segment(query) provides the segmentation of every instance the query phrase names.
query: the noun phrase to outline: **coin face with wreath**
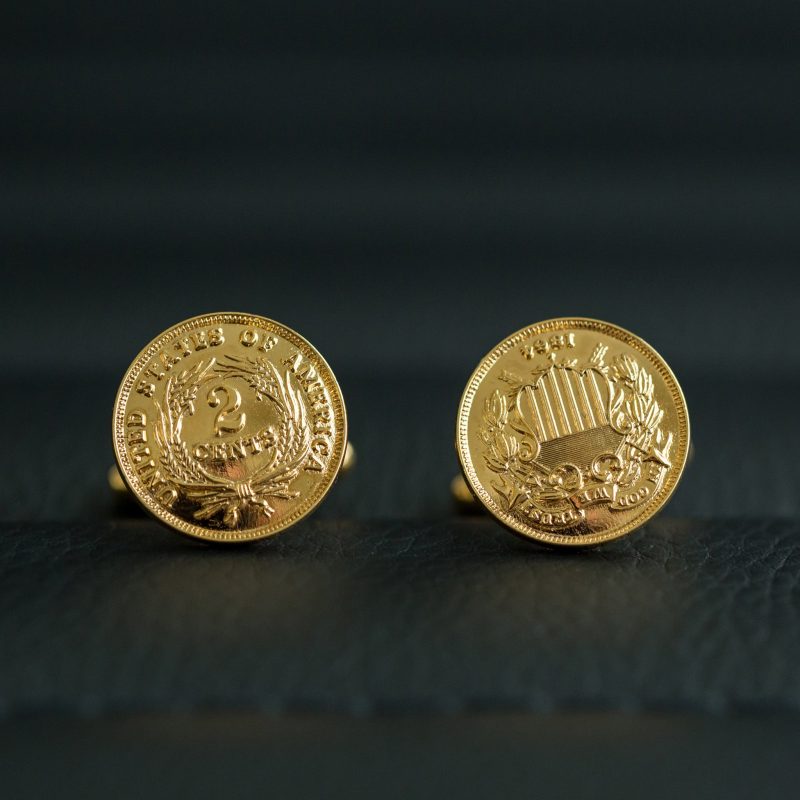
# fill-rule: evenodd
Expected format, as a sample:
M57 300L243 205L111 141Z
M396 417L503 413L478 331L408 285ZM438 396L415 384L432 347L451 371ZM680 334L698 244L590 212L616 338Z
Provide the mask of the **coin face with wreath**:
M167 330L142 351L125 375L116 400L114 416L114 446L120 471L129 487L150 512L179 531L209 540L234 541L262 538L284 529L312 511L327 493L341 465L346 443L346 416L340 389L327 363L313 347L296 332L264 317L227 313L196 317Z
M607 323L579 318L547 321L511 335L481 362L466 388L458 416L457 448L468 484L490 512L516 532L552 544L587 545L618 537L641 525L662 507L674 489L685 464L689 443L688 415L680 386L664 360L639 337Z

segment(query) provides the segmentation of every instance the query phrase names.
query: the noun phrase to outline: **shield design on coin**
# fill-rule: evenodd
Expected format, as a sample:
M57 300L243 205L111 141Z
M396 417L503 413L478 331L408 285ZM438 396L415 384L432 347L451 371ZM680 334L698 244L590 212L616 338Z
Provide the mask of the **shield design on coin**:
M616 452L625 437L610 423L612 392L608 378L599 370L592 368L581 370L569 366L553 365L537 377L535 382L521 388L516 397L517 413L540 446L536 460L549 470L563 464L572 464L587 469L596 457L602 454Z

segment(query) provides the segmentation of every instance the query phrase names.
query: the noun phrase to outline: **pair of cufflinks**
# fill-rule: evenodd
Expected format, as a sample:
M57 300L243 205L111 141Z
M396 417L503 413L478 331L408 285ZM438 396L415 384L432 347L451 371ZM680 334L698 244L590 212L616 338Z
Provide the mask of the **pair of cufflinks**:
M333 372L321 354L298 333L268 318L242 313L217 313L194 317L164 331L142 350L123 376L113 411L113 444L119 472L134 497L163 523L182 533L208 541L243 542L278 534L311 513L322 501L340 472L355 460L348 442L345 402ZM584 318L559 318L531 325L507 337L483 358L467 383L456 417L456 446L467 490L501 523L522 536L550 545L587 546L615 539L641 526L663 507L673 492L685 467L690 447L688 412L679 383L661 356L636 335L608 323Z

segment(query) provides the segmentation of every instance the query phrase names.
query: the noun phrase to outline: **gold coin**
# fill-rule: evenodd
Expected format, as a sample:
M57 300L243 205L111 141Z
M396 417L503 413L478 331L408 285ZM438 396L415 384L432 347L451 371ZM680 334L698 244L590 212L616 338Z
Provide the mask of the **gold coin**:
M142 350L125 374L116 398L113 417L113 443L119 470L131 492L155 517L178 531L203 539L224 542L254 540L278 533L313 511L331 488L342 463L347 440L346 412L342 395L332 371L320 353L298 333L268 318L240 313L216 313L188 319L162 333Z
M689 448L689 423L686 404L678 382L662 357L638 336L608 323L582 317L543 321L512 334L489 353L473 373L462 396L457 419L456 444L460 463L469 487L492 515L516 533L551 545L586 546L612 540L640 527L662 508L672 494L683 472Z

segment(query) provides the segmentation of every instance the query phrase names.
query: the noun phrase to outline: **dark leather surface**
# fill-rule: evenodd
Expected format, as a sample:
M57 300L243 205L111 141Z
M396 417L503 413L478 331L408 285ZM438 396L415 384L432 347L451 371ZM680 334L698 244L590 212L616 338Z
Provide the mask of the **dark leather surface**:
M696 521L663 517L621 541L587 552L557 552L536 547L481 519L380 522L311 520L272 540L241 547L212 547L184 539L145 519L102 523L6 523L0 530L0 781L11 797L199 797L276 795L283 797L498 797L519 791L572 798L786 797L797 787L800 686L797 576L800 569L800 525L789 521Z
M0 695L5 715L54 711L80 715L105 715L131 711L260 710L278 713L337 712L348 714L625 710L632 712L675 710L721 714L734 711L795 710L800 706L800 638L797 579L800 568L800 526L793 522L698 522L664 517L617 543L587 552L554 552L518 539L488 520L376 523L312 520L260 545L212 548L174 535L150 520L109 524L5 525L0 552Z
M795 797L800 774L796 751L800 724L788 718L717 717L701 718L689 715L529 714L460 714L437 716L364 717L352 718L317 714L285 715L212 712L202 714L140 715L85 720L28 718L0 726L0 778L9 797L137 798L324 798L328 800L367 798L409 799L542 797L574 799L674 800L681 798L745 800Z

